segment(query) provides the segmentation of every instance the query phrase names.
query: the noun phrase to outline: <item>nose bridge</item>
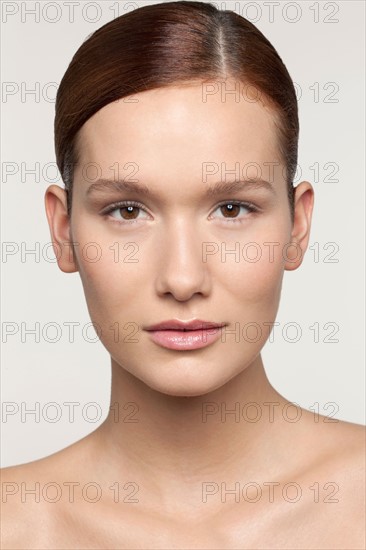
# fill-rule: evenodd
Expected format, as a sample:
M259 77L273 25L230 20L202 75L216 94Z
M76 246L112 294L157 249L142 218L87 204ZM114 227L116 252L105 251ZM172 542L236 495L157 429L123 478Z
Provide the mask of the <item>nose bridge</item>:
M187 299L193 294L197 292L206 293L208 289L207 285L208 281L207 264L203 262L202 255L202 232L197 224L195 225L188 217L181 217L169 220L165 226L161 228L161 234L159 238L159 252L157 255L159 264L157 271L157 289L159 293L171 293L178 299Z

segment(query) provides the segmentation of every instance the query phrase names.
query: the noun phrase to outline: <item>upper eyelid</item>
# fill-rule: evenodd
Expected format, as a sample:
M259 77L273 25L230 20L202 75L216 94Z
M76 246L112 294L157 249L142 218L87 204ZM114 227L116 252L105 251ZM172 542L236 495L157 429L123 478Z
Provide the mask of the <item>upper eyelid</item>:
M221 206L228 205L226 204L231 204L239 206L249 207L256 211L260 210L258 206L257 206L253 203L249 201L241 201L237 199L233 200L229 200L223 201L216 205L213 211L214 211Z
M146 212L148 212L147 211L144 206L136 201L117 201L119 202L112 203L101 210L101 214L108 214L113 211L118 209L119 208L131 206L137 207Z

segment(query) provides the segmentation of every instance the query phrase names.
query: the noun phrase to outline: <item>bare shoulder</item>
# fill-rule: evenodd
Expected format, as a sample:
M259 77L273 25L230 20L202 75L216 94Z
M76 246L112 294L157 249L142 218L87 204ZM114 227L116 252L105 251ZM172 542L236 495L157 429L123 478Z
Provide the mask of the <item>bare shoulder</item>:
M329 421L328 417L315 417L310 413L303 412L303 424L298 423L299 433L292 439L297 442L293 448L289 447L289 456L293 453L297 462L296 469L286 479L290 487L296 486L297 494L290 507L286 499L275 511L272 533L280 536L279 541L272 539L273 544L279 548L284 536L290 543L289 548L327 549L331 548L348 549L365 549L365 516L366 512L365 499L365 437L366 431L365 426L340 420Z
M340 420L332 426L324 422L323 435L324 439L330 451L334 452L334 458L340 467L347 468L348 473L364 471L366 447L366 427L363 425Z
M36 528L36 518L40 516L41 502L37 502L37 482L39 483L37 472L37 466L34 462L0 469L1 481L1 548L8 549L26 548L26 540L27 534Z
M365 486L366 470L365 466L366 458L366 427L362 425L341 421L340 424L338 438L335 445L334 452L338 451L337 463L339 468L342 473L342 477L345 487L349 487L350 490L355 490L354 497L355 501L359 500L359 504L363 500L363 510L365 507Z
M323 489L333 494L333 499L327 499L326 502L337 502L335 508L339 514L339 520L353 530L354 537L358 540L364 540L365 534L365 525L364 520L366 513L366 504L365 500L366 488L366 426L339 420L338 422L330 423L325 422L319 432L321 440L319 458L314 467L313 476L321 480Z
M351 483L355 479L364 479L366 451L366 427L363 425L319 415L316 418L307 410L308 422L306 430L306 444L312 448L311 456L316 460L310 462L315 469L320 471L323 468L336 472Z
M59 496L65 488L65 480L69 480L73 467L80 462L82 445L78 442L48 456L23 464L7 467L0 469L1 489L1 547L5 550L30 548L45 548L56 528L55 519L62 524L64 509L63 503Z

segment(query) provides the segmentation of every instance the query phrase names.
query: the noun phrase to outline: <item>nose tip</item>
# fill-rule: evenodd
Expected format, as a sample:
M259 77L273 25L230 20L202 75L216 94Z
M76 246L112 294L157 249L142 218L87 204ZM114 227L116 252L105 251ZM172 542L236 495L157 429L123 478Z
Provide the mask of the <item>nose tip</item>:
M157 271L156 282L156 291L161 296L169 294L173 296L177 301L186 301L190 299L196 294L207 295L210 289L210 284L208 270L208 264L203 262L201 241L197 237L193 231L184 231L181 226L176 232L167 232L167 238L162 242L160 248L161 252L158 256L159 263Z
M179 277L175 277L170 274L166 273L158 278L157 291L160 296L171 295L179 302L184 302L189 300L196 294L204 295L207 294L205 285L202 277L196 276L198 277L193 276L187 277L181 273Z

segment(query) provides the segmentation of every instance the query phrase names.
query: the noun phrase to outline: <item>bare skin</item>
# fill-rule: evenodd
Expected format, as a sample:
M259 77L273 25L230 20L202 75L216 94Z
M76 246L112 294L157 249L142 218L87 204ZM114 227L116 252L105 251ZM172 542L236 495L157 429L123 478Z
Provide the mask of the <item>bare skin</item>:
M63 272L80 272L91 319L102 328L100 339L111 355L112 371L111 411L104 423L87 437L48 457L2 470L3 518L2 549L30 548L263 549L295 549L364 548L365 427L331 419L293 406L271 386L265 372L260 352L270 332L262 330L258 338L236 338L231 334L197 350L169 350L153 342L144 327L168 319L201 319L225 323L228 330L254 323L264 328L276 318L284 270L298 269L308 245L314 194L310 182L302 182L296 187L295 216L292 223L272 114L262 103L222 101L220 95L203 104L200 85L183 88L175 87L137 94L138 102L117 102L108 105L87 121L81 131L82 159L75 174L71 220L67 218L65 192L54 184L46 191L46 210L52 237L63 252L57 263ZM122 168L130 161L139 167L136 178L154 194L144 199L137 192L106 191L98 195L86 194L91 184L80 167L97 162L104 178L111 178L110 167L117 161ZM272 191L262 186L226 192L216 197L204 195L208 185L223 180L222 162L230 171L236 163L261 166L262 178L268 180L268 163L276 162ZM255 242L264 253L268 241L279 243L271 262L265 253L257 262L227 260L217 253L202 261L201 243L226 243L229 251L237 243ZM138 263L115 262L112 255L105 253L98 262L88 262L81 252L83 244L97 242L104 253L114 243L134 243L138 250ZM240 222L228 221L219 205L232 201L250 202L258 206L256 214L244 208ZM146 211L139 211L133 223L120 208L102 216L106 205L125 200L139 201ZM121 328L132 322L139 327L137 342L116 341L108 327L117 322ZM203 179L202 166L214 159L221 171ZM39 502L31 495L25 496L23 482L27 489L39 481ZM69 255L69 241L78 242L74 255ZM286 255L277 252L293 242ZM254 409L244 409L247 403L255 403ZM257 177L250 169L246 179ZM59 500L50 503L58 491Z

